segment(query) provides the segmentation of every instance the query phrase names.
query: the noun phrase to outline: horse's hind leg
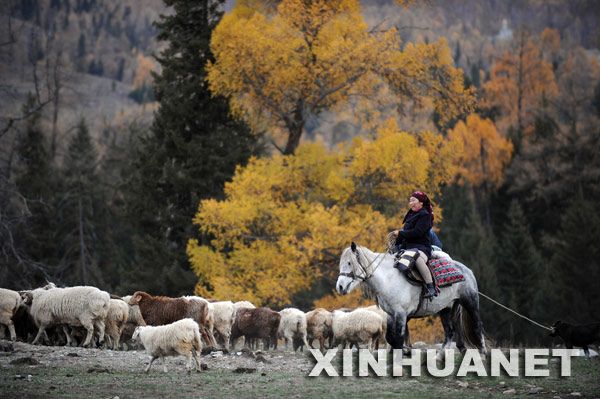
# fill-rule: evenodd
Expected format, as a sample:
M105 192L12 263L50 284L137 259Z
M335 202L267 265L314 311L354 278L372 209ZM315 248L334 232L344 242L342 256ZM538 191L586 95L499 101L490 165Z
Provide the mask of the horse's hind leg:
M483 332L483 325L480 314L479 303L477 293L473 293L473 294L461 301L461 305L464 307L468 314L471 318L473 323L474 333L477 338L477 346L481 354L486 354L485 340Z
M445 338L439 353L438 356L439 360L443 359L445 355L445 350L447 346L451 344L454 334L454 329L452 321L451 308L445 308L440 311L439 314L442 324L444 330Z
M459 328L454 336L456 344L457 349L458 349L462 355L466 352L466 347L464 341L463 332L461 328ZM452 324L453 328L455 327L454 320L461 324L458 313L462 311L460 304L456 301L451 310Z

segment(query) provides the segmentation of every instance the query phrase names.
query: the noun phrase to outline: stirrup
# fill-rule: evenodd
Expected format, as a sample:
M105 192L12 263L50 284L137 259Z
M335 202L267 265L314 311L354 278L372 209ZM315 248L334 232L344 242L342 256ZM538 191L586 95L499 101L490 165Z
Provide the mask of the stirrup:
M428 283L430 284L425 284L425 292L423 296L425 298L430 299L434 297L437 297L438 294L436 290L435 289L435 285L432 283Z

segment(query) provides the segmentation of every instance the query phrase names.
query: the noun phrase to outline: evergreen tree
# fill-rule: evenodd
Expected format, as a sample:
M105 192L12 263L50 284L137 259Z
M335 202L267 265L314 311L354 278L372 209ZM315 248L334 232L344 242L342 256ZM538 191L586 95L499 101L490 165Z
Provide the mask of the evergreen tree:
M570 205L564 212L560 219L560 228L554 236L547 240L547 246L552 255L549 268L552 281L552 296L546 299L551 303L552 314L548 314L546 319L549 324L558 319L579 323L587 323L591 321L600 319L600 300L597 294L600 290L600 244L598 240L600 236L600 207L594 199L584 199L582 194L576 194Z
M104 285L102 274L98 267L100 243L106 237L99 233L99 227L102 223L102 198L97 171L97 155L86 124L83 118L79 124L75 135L69 144L64 165L64 190L61 194L61 205L58 216L60 224L62 267L63 272L62 279L70 285Z
M444 215L439 234L444 246L444 250L453 258L463 263L473 271L478 284L479 291L493 298L499 298L498 280L496 274L496 239L491 229L485 226L481 217L476 208L472 189L468 186L451 185L444 190L442 206ZM486 299L480 297L480 308L486 334L490 334L494 338L503 338L497 334L499 325L498 320L502 310Z
M245 162L254 151L256 140L245 125L230 118L225 99L212 97L207 87L204 67L208 61L213 59L209 46L212 31L221 17L224 0L210 1L165 0L165 5L174 7L174 13L162 16L156 27L160 30L158 39L169 43L157 59L162 67L161 75L155 75L154 93L160 104L150 134L141 139L133 160L126 196L128 215L136 230L134 239L136 256L133 267L123 276L122 287L123 291L141 288L157 293L173 295L192 292L195 282L186 255L187 241L198 234L191 223L200 199L222 196L224 182L231 178L236 166Z
M536 247L531 236L529 223L518 201L512 200L506 219L499 246L498 261L498 279L501 298L505 305L529 317L535 318L540 310L535 308L536 300L543 278L541 263L541 256ZM539 333L536 327L510 313L503 312L503 331L507 332L507 337L512 342L518 339L521 343L538 341Z
M39 125L40 114L36 112L27 120L25 133L18 146L17 151L20 167L15 180L16 189L23 200L27 221L17 233L15 240L19 241L23 250L22 255L25 261L31 265L36 264L34 268L24 268L26 272L32 272L31 279L31 285L41 281L53 275L52 266L55 262L54 214L56 181L45 139ZM25 114L35 107L35 100L31 93L24 108Z

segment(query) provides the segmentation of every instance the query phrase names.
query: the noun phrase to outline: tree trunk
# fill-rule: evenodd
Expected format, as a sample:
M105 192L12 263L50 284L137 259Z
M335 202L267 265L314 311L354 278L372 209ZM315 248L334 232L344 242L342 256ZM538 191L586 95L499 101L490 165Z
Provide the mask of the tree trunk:
M289 123L285 123L289 133L288 138L283 154L286 155L294 154L296 149L300 143L300 139L303 133L305 122L304 118L303 105L301 100L297 105L293 115L293 119Z
M85 261L85 244L83 234L83 216L82 201L80 197L78 200L79 222L79 230L80 252L80 269L82 280L83 285L87 285L87 277Z

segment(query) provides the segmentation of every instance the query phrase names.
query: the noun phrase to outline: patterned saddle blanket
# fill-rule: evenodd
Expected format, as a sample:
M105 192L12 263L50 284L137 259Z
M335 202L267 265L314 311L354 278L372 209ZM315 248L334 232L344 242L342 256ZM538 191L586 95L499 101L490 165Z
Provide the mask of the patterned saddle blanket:
M465 280L464 275L453 265L453 261L449 258L432 258L428 263L428 264L434 278L435 283L438 287L442 287L450 285L457 282Z
M438 292L440 287L448 286L460 281L465 281L464 275L455 267L451 258L446 254L440 251L437 255L435 250L431 258L427 263L432 275L434 283ZM415 285L419 285L423 284L422 277L413 262L410 268L403 271L408 280Z

